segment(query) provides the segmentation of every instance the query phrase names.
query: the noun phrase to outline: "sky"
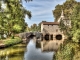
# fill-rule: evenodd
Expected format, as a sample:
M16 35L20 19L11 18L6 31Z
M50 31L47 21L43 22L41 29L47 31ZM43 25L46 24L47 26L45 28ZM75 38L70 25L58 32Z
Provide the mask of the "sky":
M25 3L27 2L23 1L23 5L27 10L31 11L32 17L33 18L29 19L28 18L26 14L25 22L27 22L29 27L33 24L35 23L38 24L43 21L52 22L54 22L54 18L55 19L52 12L54 10L56 5L61 4L59 5L63 4L66 0L34 0L31 2ZM80 0L76 0L79 1L80 3Z

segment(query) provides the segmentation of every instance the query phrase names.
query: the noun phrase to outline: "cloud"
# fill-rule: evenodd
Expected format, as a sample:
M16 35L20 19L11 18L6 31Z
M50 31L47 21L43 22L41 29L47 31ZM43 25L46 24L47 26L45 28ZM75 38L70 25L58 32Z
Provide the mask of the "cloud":
M53 15L52 10L54 10L56 5L59 4L61 4L67 0L33 0L32 2L26 3L23 1L23 5L24 7L32 12L32 19L30 21L27 17L25 20L28 24L29 26L33 24L34 23L38 24L38 23L42 21L42 20L51 21L53 22L54 20L52 19L54 19Z
M79 2L80 2L80 0L75 0Z

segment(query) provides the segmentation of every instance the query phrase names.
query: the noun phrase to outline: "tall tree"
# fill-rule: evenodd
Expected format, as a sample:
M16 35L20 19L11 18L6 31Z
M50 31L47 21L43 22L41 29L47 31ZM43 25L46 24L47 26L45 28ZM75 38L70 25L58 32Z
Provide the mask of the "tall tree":
M80 8L79 4L78 4L74 7L73 12L71 16L72 27L71 34L73 38L72 38L74 42L80 42Z
M77 1L73 0L66 0L66 2L61 5L58 4L55 8L55 10L53 12L54 18L55 16L55 21L57 21L61 15L61 11L63 10L64 12L64 16L67 16L65 17L70 18L70 16L72 13L72 11L74 7L74 5L78 3Z
M54 57L55 59L56 60L80 60L79 53L80 55L80 2L76 2L78 3L74 4L74 9L73 7L70 15L69 14L69 18L71 21L71 29L70 30L66 29L64 30L68 30L70 32L68 36L71 36L71 39L69 39L65 40L64 44L62 45L61 46L57 52ZM60 26L64 29L66 27L62 26ZM61 23L63 26L62 22ZM68 1L69 1L70 0L68 0Z
M1 7L3 3L5 7L4 9L2 6L0 13L1 17L0 15L0 22L1 20L0 24L1 22L0 27L2 27L0 30L2 31L3 27L4 28L3 33L4 35L5 31L9 34L7 35L10 35L15 32L20 32L25 30L25 25L26 27L25 22L25 20L24 20L26 13L30 19L31 17L31 12L25 9L22 4L21 1L23 0L1 0L0 3L0 7ZM32 1L30 0L24 0L27 1Z

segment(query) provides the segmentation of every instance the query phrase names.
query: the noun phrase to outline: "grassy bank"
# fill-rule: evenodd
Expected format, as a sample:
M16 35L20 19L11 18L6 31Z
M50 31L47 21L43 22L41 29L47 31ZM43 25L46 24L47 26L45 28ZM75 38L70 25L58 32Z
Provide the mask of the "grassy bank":
M13 38L15 39L9 38L4 40L0 40L1 44L0 42L0 48L3 48L14 45L19 43L22 42L21 38L17 37Z

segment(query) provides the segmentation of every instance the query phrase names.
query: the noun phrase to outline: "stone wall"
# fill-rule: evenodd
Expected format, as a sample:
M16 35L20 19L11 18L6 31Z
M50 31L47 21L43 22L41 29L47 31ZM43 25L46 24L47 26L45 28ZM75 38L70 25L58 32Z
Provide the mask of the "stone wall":
M42 25L41 27L42 27L41 31L43 34L50 33L48 34L57 33L62 33L60 30L59 26L57 25Z

